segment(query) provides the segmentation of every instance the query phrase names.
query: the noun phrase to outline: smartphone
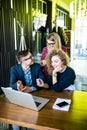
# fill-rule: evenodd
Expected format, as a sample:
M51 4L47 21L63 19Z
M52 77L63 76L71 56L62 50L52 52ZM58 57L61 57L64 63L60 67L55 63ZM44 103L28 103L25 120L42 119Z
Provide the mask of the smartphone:
M42 84L42 82L39 78L39 83Z
M66 102L64 101L62 102L61 102L57 104L56 105L60 107L65 107L63 106L70 105Z

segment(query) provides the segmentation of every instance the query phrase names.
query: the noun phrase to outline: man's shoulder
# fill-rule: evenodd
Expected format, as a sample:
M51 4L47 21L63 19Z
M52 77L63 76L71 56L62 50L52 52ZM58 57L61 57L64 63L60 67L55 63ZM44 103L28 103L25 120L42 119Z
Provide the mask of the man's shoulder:
M10 68L13 69L17 69L21 67L21 65L19 64L15 64L17 65L14 65Z
M31 67L38 67L42 66L38 63L34 63L34 65L33 63Z

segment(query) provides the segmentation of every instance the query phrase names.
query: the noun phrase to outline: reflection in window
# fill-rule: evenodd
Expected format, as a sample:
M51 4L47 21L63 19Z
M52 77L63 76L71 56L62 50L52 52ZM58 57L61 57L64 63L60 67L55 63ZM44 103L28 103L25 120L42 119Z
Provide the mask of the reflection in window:
M59 26L64 28L65 30L67 27L66 22L66 18L68 14L68 12L63 9L61 9L58 5L56 12L57 13L56 16L56 26L58 27Z
M76 20L75 27L76 28L75 33L75 45L74 58L87 58L87 1L85 0L84 1L80 0L79 1L75 1L76 3L75 2L76 8L76 13L75 11L76 16Z
M76 21L76 25L75 38L75 45L74 58L87 58L87 18L84 17L84 18L77 19Z

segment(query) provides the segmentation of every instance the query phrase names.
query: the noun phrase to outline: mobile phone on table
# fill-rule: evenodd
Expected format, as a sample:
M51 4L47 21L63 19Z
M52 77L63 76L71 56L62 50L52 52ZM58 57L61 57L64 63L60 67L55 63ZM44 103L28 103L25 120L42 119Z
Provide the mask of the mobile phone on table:
M39 78L39 83L42 84L42 80L40 79Z
M70 105L65 101L55 104L60 107L65 107L63 106Z

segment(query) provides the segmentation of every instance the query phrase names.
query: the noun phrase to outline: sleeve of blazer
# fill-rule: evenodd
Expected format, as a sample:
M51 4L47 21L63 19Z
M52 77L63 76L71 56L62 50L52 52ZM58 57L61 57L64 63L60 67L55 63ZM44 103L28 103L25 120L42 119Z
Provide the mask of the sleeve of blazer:
M41 78L45 83L46 81L45 76L44 76L41 65L36 63L34 63L31 68L32 82L32 84L38 91L40 88L41 87L37 86L36 81L37 78Z
M24 84L25 82L24 75L23 70L22 70L20 65L16 65L12 67L11 66L10 75L10 87L14 88L13 89L17 90L17 81L20 80L21 80L24 85L26 84Z

